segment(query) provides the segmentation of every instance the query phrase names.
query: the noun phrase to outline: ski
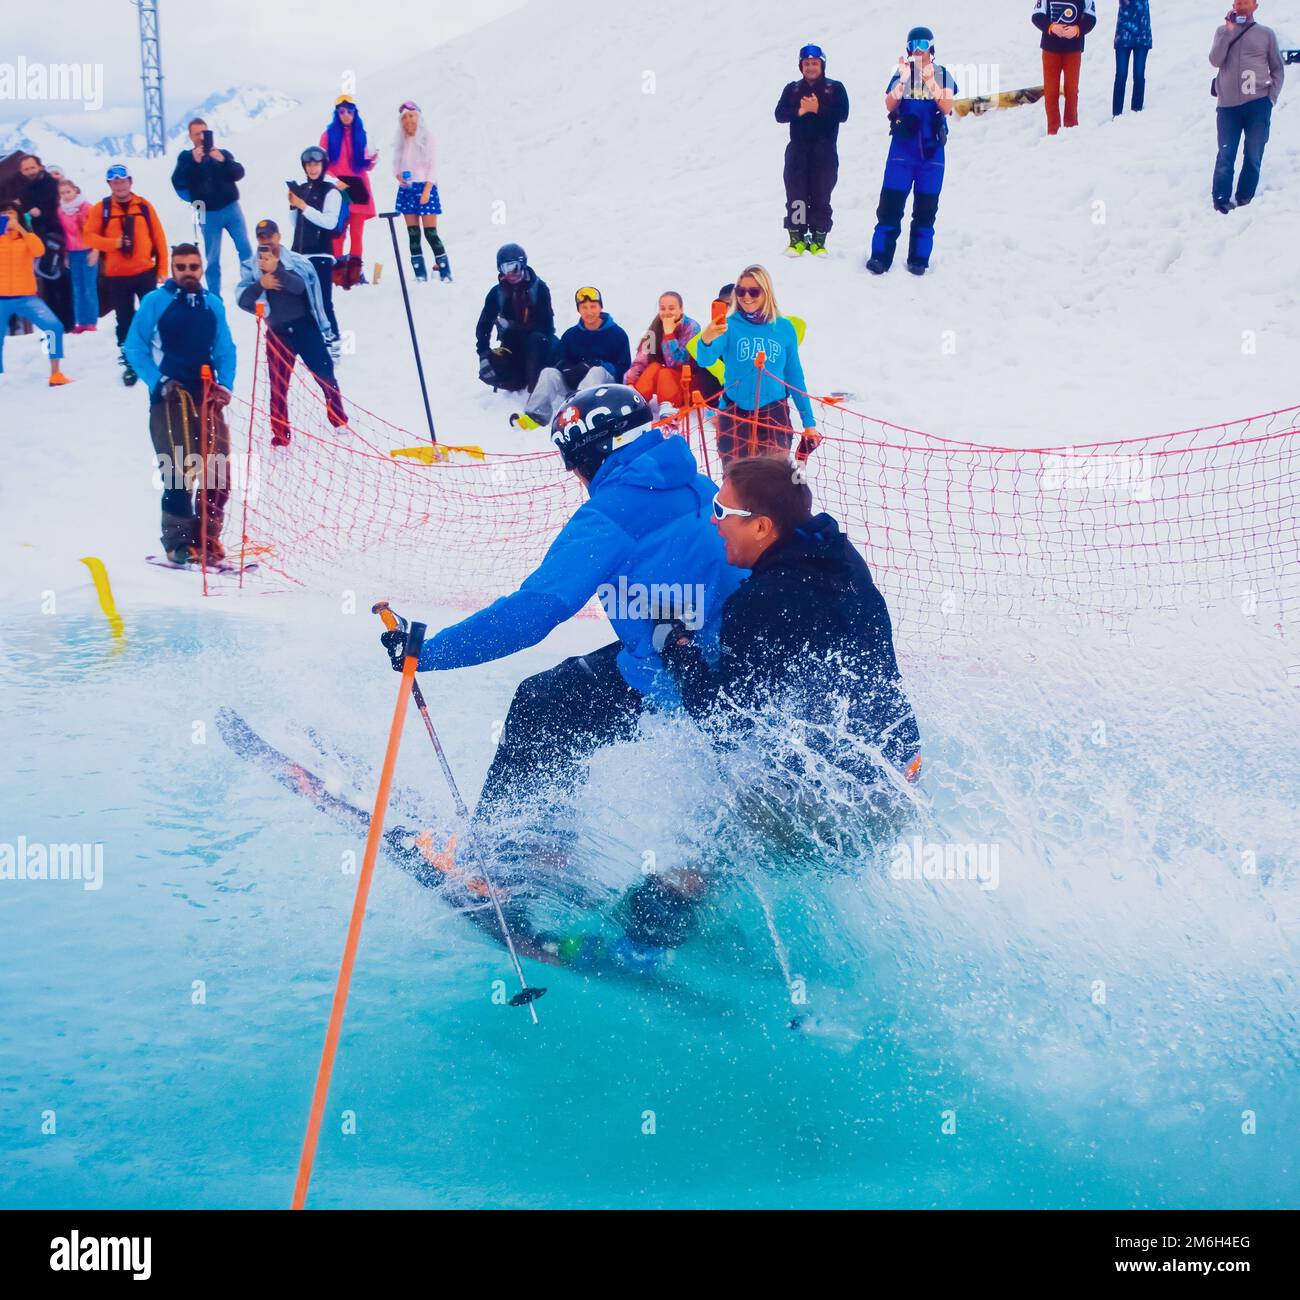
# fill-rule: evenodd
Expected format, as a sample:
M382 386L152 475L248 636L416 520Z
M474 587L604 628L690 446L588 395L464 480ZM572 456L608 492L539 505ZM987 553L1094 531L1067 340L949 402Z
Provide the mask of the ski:
M153 566L172 570L201 572L206 568L206 572L224 575L235 575L257 571L259 565L255 562L249 562L242 566L228 561L223 561L201 565L197 562L178 564L164 555L145 555L145 561Z

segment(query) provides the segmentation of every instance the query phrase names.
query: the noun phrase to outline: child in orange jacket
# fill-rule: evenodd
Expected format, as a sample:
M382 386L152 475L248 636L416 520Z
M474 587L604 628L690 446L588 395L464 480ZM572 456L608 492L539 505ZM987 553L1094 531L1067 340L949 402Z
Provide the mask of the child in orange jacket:
M50 360L49 386L59 386L71 381L61 372L60 361L63 355L64 327L47 305L38 297L34 263L45 251L44 242L23 224L18 202L12 201L0 207L0 374L3 374L3 347L13 316L28 320L43 331Z

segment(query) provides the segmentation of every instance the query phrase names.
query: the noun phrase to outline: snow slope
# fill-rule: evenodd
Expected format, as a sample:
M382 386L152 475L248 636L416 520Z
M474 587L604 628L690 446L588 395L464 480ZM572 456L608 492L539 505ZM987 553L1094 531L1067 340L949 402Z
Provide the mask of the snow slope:
M868 413L932 432L1019 446L1106 439L1222 421L1296 402L1300 192L1294 83L1282 93L1257 204L1225 219L1208 207L1214 124L1206 57L1214 23L1182 10L1157 12L1147 112L1110 121L1109 12L1084 57L1082 127L1049 141L1037 106L954 123L933 271L923 282L899 272L879 282L862 271L887 141L881 94L910 18L891 4L827 0L818 30L793 29L785 7L669 0L649 11L549 0L389 68L361 69L356 93L382 158L376 173L381 205L391 201L390 143L397 102L410 95L422 103L438 137L444 230L457 283L419 287L415 311L441 439L497 447L527 445L505 426L512 402L476 382L471 335L499 242L519 239L553 289L563 326L574 286L594 282L633 338L645 325L663 288L680 288L698 318L718 285L752 259L773 267L783 309L808 318L805 367L814 390L850 390ZM86 586L78 555L101 553L116 580L172 600L179 590L171 574L139 574L138 557L157 543L144 393L118 387L108 320L97 334L70 339L66 368L77 383L49 393L33 340L10 341L0 401L6 435L0 593L22 602L48 586ZM780 256L784 133L771 111L803 40L820 40L850 92L854 113L843 131L831 259L790 263ZM340 319L350 338L340 377L349 398L416 431L423 423L387 232L379 221L367 228L367 260L389 263L380 285L340 296ZM982 6L935 0L926 9L944 61L1015 86L1040 81L1037 38L1023 5ZM334 70L321 68L321 99L228 139L247 169L245 214L283 216L283 183L328 119ZM139 163L137 188L156 202L173 239L189 232L188 212L169 191L170 158ZM252 321L231 308L247 393ZM213 71L218 85L240 74L234 61Z

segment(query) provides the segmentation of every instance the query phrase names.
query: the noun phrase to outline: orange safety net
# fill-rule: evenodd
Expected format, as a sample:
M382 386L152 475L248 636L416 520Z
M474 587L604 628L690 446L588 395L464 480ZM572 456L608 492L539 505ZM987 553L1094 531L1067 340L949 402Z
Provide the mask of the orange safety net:
M1120 627L1132 613L1231 603L1281 629L1296 623L1300 602L1300 406L1205 428L1086 445L1026 449L984 445L903 428L852 409L849 400L811 397L822 441L803 466L817 507L832 514L862 551L888 601L899 638L932 646L979 635L1010 622L1030 625L1064 617ZM348 426L334 429L327 396L300 364L287 385L287 446L271 446L272 420L265 373L257 376L250 404L235 401L228 412L235 446L243 429L250 461L229 511L225 543L229 556L258 562L258 572L212 584L215 591L345 591L470 610L512 590L530 573L585 495L539 431L537 452L424 463L390 454L423 441L341 396ZM664 427L687 437L705 471L720 478L715 406L698 400ZM790 431L773 422L740 421L751 426L755 444L790 442Z

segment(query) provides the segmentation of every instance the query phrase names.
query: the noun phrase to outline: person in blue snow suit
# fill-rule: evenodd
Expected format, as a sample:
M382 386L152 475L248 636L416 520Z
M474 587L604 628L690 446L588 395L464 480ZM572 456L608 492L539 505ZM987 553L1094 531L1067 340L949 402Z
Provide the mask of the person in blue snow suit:
M922 275L928 269L934 237L934 228L944 176L947 121L959 88L948 70L935 62L935 42L931 29L917 26L907 34L907 51L889 84L885 101L890 123L891 140L867 270L880 275L891 269L908 195L914 192L907 267L913 274Z
M644 710L680 705L680 691L652 642L656 625L670 606L694 625L695 641L711 664L717 662L721 608L746 574L728 565L725 548L710 520L716 486L700 472L685 440L652 428L652 413L645 399L631 386L609 383L580 390L554 417L550 434L567 467L586 487L590 495L554 540L538 568L513 593L425 641L419 660L420 671L445 671L493 661L535 645L597 596L619 639L524 680L516 691L473 818L476 834L507 815L537 824L534 814L546 809L551 792L571 793L584 762L600 747L632 737ZM405 654L405 631L398 629L381 638L398 670Z

